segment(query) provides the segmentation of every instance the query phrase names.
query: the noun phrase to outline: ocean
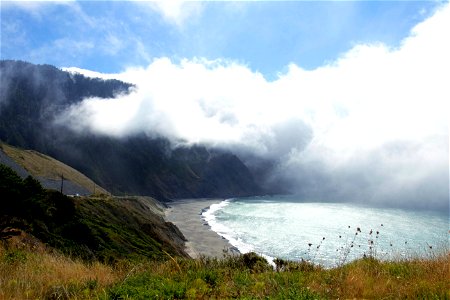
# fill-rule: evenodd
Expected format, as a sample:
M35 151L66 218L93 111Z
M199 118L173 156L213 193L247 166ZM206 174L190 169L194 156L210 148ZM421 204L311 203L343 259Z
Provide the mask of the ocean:
M252 251L262 255L270 260L277 258L299 261L303 259L327 267L337 266L365 256L372 256L382 259L397 259L432 256L449 250L449 221L448 212L420 211L386 208L379 208L347 203L311 203L301 202L294 196L273 196L269 197L254 197L229 199L213 205L201 215L214 231L225 238L243 254Z

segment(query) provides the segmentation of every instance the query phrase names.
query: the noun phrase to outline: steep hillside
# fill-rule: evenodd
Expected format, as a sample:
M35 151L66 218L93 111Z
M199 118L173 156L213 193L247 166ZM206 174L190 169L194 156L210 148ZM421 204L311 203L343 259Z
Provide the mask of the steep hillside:
M234 155L220 150L210 149L200 146L173 149L171 144L165 139L151 139L142 134L125 139L119 140L110 137L92 136L88 139L84 137L65 143L72 146L71 142L75 143L71 150L55 153L55 156L71 165L99 183L114 194L125 194L150 195L160 199L243 196L257 194L262 191L254 181L252 175L244 164Z
M166 252L172 255L188 257L184 250L184 237L174 225L164 220L163 206L154 199L147 197L111 197L107 196L97 197L67 197L57 191L43 189L39 182L30 176L22 180L11 168L0 163L0 240L20 230L32 235L44 243L65 253L88 260L98 260L110 263L122 258L137 259L141 258L162 259L168 258Z
M151 196L164 200L177 198L246 196L264 193L249 170L239 158L231 153L217 149L209 149L200 145L192 147L176 147L166 138L138 134L121 139L87 132L80 134L73 131L65 125L54 122L60 112L88 97L112 98L119 93L129 93L133 90L133 85L114 80L94 79L68 73L47 65L34 65L29 63L13 61L0 61L1 81L0 96L0 140L14 146L35 150L50 156L78 170L112 193L124 195L130 194Z
M17 170L17 166L14 168L14 163L18 164L23 169L22 174L22 178L30 175L34 177L41 183L44 188L51 189L62 190L63 194L73 195L108 194L108 192L83 174L59 161L33 150L23 150L0 142L0 162L8 165ZM4 155L12 160L12 163L7 164Z

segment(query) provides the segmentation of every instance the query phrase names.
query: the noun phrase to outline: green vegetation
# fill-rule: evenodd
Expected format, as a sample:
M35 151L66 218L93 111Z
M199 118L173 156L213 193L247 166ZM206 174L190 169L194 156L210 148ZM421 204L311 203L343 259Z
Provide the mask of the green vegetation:
M144 197L115 198L106 196L92 197L67 197L56 191L43 189L37 180L30 176L23 180L8 167L0 164L0 214L1 218L0 227L1 236L5 238L17 234L20 230L31 234L47 244L67 254L87 260L97 260L111 263L122 258L135 259L143 258L162 259L167 257L163 250L175 255L185 256L183 249L183 237L173 224L165 222L162 216L162 208L157 205L155 201Z
M162 216L162 207L152 206L155 202L151 202L145 197L116 197L86 198L73 198L81 221L89 229L90 235L94 239L89 246L90 249L95 249L96 257L102 261L113 262L121 258L136 259L147 258L160 260L168 257L163 251L167 251L173 255L186 256L183 250L184 246L184 237L173 224L165 222Z
M0 298L9 299L41 298L50 299L252 299L301 299L372 298L395 299L401 298L416 299L450 299L449 271L450 255L446 254L427 259L418 259L403 261L383 262L370 258L362 259L335 269L323 269L317 266L301 263L289 262L288 267L277 271L272 269L263 259L253 254L238 256L229 256L221 260L204 258L194 260L174 257L165 261L154 261L143 259L139 261L122 260L110 265L94 262L88 263L72 259L57 253L40 250L25 250L10 246L9 249L0 248ZM10 240L17 240L17 236Z
M381 262L374 259L363 259L339 268L327 270L311 265L307 266L303 263L289 262L290 268L277 272L260 263L249 264L247 257L255 254L248 254L237 257L229 257L223 260L205 259L190 261L183 260L178 263L180 270L172 263L161 264L148 270L135 275L109 289L109 295L116 299L145 299L152 298L171 299L184 298L191 299L228 298L257 299L267 298L274 299L307 299L340 298L430 298L442 299L450 297L450 285L448 281L449 271L449 256L443 256L430 260L420 260L389 262ZM392 273L393 268L398 271Z

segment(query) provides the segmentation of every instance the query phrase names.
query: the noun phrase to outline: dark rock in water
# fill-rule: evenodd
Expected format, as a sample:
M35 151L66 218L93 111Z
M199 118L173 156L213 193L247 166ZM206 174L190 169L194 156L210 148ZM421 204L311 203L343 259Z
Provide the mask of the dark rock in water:
M228 248L228 251L232 253L233 254L240 254L240 251L234 246L232 246Z

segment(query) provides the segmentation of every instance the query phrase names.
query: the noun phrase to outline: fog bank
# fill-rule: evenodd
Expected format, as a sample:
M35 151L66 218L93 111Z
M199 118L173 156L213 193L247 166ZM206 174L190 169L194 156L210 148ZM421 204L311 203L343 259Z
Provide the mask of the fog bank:
M228 59L207 60L202 58L174 61L165 57L156 59L145 68L130 68L120 74L98 74L74 68L66 69L104 78L114 78L136 84L137 88L133 93L112 99L89 98L61 115L60 120L80 131L88 130L120 137L141 132L168 137L175 143L200 143L253 154L277 161L273 178L283 178L290 182L291 191L299 194L306 201L352 201L382 205L430 209L449 209L449 142L450 58L450 7L448 3L428 19L416 26L398 48L391 48L383 44L359 44L336 60L313 70L305 70L294 64L289 65L285 73L280 73L276 80L269 81L261 74L240 63Z

